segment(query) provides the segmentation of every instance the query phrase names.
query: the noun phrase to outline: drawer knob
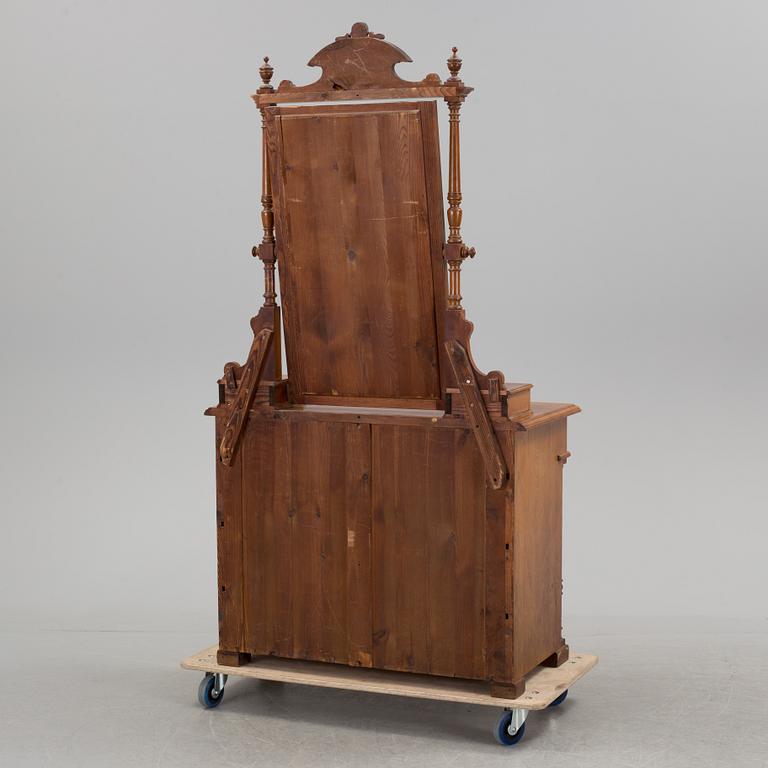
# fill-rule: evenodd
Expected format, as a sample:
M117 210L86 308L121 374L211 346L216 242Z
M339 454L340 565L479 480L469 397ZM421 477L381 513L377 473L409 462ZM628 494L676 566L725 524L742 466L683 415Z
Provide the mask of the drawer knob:
M567 450L563 453L557 455L557 460L559 464L565 465L568 459L571 455L571 451Z

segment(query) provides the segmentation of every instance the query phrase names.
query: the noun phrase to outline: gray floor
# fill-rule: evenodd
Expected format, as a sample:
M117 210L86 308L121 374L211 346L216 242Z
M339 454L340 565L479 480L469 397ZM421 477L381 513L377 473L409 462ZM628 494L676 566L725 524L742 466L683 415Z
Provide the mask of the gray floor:
M587 768L632 766L768 766L768 622L668 622L648 624L582 619L569 628L570 647L600 654L600 665L573 688L568 701L556 710L530 714L523 742L511 749L495 745L491 732L499 713L493 709L229 678L225 700L217 710L203 711L195 701L199 674L178 669L179 659L211 643L212 638L190 633L60 632L4 632L0 634L3 694L0 698L0 766L35 766L119 768L123 766L233 766L506 766Z

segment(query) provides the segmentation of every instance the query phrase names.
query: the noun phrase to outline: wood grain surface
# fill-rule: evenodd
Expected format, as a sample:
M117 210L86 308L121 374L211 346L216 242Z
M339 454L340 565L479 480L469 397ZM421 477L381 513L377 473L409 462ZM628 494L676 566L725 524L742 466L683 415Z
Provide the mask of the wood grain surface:
M427 430L414 427L372 425L373 634L375 666L388 669L403 669L434 674L484 678L485 674L484 643L484 519L485 487L480 456L469 429Z
M243 521L245 650L253 653L371 665L370 527L370 428L366 425L317 421L297 423L261 420L250 426L243 448Z
M267 108L267 128L271 149L280 281L286 334L285 344L292 400L301 403L306 396L335 397L342 403L365 397L439 401L441 397L436 309L443 301L444 287L434 281L444 268L429 222L442 222L442 214L428 186L427 173L439 173L439 155L434 104L395 103L321 107Z
M521 675L532 666L540 663L563 645L561 620L562 586L562 464L557 458L566 450L566 419L561 419L532 430L515 434L515 480L513 545L514 559L512 594L515 668Z

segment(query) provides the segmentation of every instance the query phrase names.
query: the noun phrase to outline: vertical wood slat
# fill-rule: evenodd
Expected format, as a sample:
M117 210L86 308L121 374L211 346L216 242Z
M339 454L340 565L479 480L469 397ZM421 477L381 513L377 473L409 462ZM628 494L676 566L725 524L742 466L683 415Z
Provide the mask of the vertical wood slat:
M242 510L241 481L242 465L240 455L236 455L231 466L224 465L220 460L219 447L225 428L225 418L219 415L216 419L215 439L216 449L216 506L219 646L222 650L239 651L244 647L243 606L244 581L242 539Z
M487 493L487 489L483 479L483 462L469 430L452 430L454 435L453 477L456 560L455 569L456 621L454 625L455 665L455 675L476 678L486 678L485 639L485 535L484 527Z
M424 504L426 479L414 462L403 462L403 451L413 457L421 433L380 425L372 425L373 458L372 473L373 539L372 543L374 600L373 609L374 667L428 672L426 635L429 623L426 558L421 550L425 538L424 531L419 529L425 522L424 512L415 504L406 504L411 499ZM403 492L410 494L410 499L402 499Z
M252 653L290 656L293 646L291 608L283 596L291 591L291 571L289 565L292 559L290 468L290 455L289 424L285 422L261 420L249 422L242 451L244 464L243 480L244 490L243 538L245 589L245 640L247 650Z
M485 548L485 564L486 658L487 662L486 675L490 680L505 683L515 682L513 599L512 578L515 554L513 528L514 483L510 482L504 489L487 489L486 497ZM500 432L497 437L507 465L514 468L514 432Z
M371 548L371 429L369 425L358 424L346 430L347 441L345 456L345 481L343 485L345 493L346 531L347 640L349 664L368 667L373 666Z

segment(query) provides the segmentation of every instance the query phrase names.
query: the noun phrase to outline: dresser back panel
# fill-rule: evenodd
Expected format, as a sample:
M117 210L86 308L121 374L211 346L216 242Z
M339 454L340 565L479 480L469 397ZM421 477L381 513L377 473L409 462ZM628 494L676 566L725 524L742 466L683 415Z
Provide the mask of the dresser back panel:
M441 399L440 344L445 302L445 269L442 258L443 229L437 120L435 102L400 103L301 107L273 107L266 110L273 185L278 262L290 393L294 402L350 404L374 400L415 407L432 407Z

